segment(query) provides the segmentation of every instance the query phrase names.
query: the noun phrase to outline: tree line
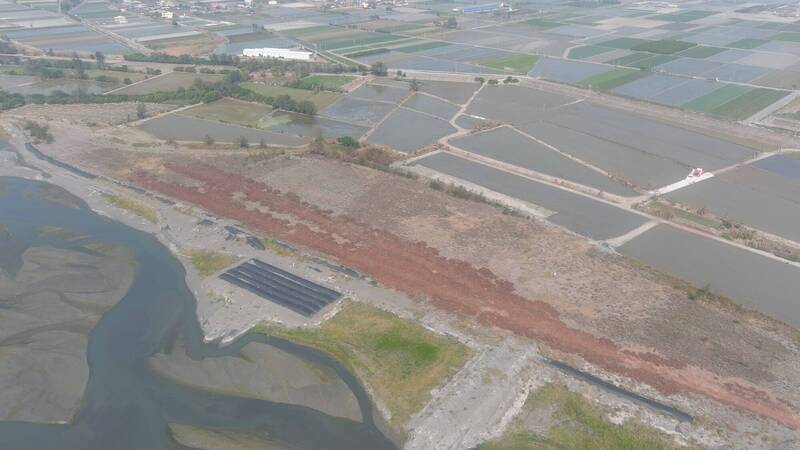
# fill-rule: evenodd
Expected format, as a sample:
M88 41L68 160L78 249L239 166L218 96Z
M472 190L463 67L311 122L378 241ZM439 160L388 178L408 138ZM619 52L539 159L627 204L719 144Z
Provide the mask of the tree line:
M82 90L78 90L71 94L59 90L46 94L36 94L24 95L0 90L0 110L6 110L22 106L29 103L38 104L94 104L136 102L161 103L178 101L186 104L199 103L209 103L225 97L230 97L242 100L267 104L279 109L310 115L316 114L317 110L315 105L309 101L297 101L286 95L282 95L275 97L263 95L241 87L237 83L243 79L240 72L236 71L228 74L224 80L213 83L206 83L197 78L190 88L180 88L175 91L166 91L137 95L115 94L92 94Z

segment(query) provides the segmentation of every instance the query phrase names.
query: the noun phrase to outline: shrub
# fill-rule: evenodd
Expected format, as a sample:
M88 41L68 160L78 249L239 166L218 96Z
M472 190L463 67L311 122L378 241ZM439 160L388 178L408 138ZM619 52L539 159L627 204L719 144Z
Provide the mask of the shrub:
M33 121L27 120L23 127L36 141L41 141L49 143L52 143L54 140L53 136L49 133L49 129L48 125L42 125L38 123Z
M356 139L351 136L342 136L337 139L337 141L339 144L347 149L358 149L361 145Z

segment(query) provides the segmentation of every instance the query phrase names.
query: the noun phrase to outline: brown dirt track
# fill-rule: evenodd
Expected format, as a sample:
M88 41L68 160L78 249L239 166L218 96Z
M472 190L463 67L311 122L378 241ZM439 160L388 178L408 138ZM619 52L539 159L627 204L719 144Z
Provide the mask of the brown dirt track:
M145 187L201 206L216 214L234 219L266 234L295 243L339 259L342 263L368 274L385 285L414 296L426 296L435 305L446 310L474 317L482 323L496 326L534 339L562 352L578 355L598 367L642 381L667 395L681 392L699 394L777 421L793 429L800 429L800 420L796 408L765 390L739 378L722 377L674 358L667 358L649 350L635 351L621 348L612 341L566 326L555 307L538 300L529 300L515 293L513 285L484 268L478 269L465 262L443 257L438 251L422 243L405 240L394 234L369 227L343 216L336 216L304 202L292 193L284 194L264 184L199 163L184 165L171 163L166 167L181 178L194 180L193 187L160 180L141 172L134 175L133 180Z

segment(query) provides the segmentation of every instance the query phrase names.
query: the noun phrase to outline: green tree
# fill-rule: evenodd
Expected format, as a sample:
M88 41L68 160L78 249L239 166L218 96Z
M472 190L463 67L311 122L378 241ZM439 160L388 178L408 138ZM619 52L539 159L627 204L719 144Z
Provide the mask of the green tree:
M386 76L388 72L385 64L381 61L377 61L372 63L370 67L370 71L373 75L378 76Z
M97 66L99 69L103 69L105 65L105 55L101 52L96 50L95 54L95 58Z

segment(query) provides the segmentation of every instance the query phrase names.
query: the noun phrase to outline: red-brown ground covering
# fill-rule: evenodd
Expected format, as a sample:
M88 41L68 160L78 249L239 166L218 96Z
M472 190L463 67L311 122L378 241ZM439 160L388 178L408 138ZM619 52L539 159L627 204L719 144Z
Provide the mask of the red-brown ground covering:
M486 268L478 269L462 261L445 258L423 243L406 241L393 234L365 226L347 218L330 214L304 202L292 193L282 193L254 180L221 171L209 165L193 163L188 165L167 164L168 169L184 178L195 180L198 185L190 187L160 180L143 173L137 173L132 180L152 190L199 205L215 214L231 218L274 237L292 242L334 257L344 264L368 274L388 287L416 296L425 296L435 305L448 311L475 317L479 322L495 326L532 338L560 351L577 355L603 369L639 380L667 395L681 392L699 394L777 421L794 429L800 428L800 417L795 412L796 408L766 391L743 380L718 376L706 370L647 351L634 351L623 349L613 342L567 326L553 307L541 301L527 299L516 294L512 284L499 278Z

